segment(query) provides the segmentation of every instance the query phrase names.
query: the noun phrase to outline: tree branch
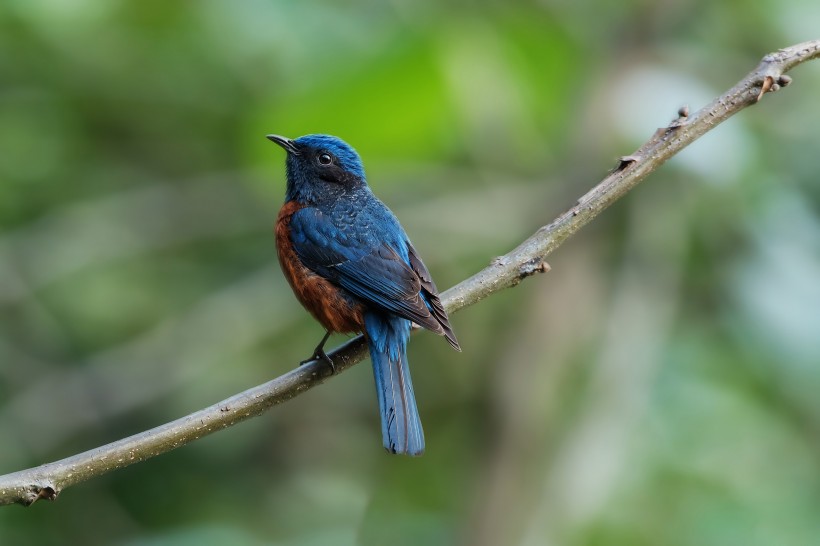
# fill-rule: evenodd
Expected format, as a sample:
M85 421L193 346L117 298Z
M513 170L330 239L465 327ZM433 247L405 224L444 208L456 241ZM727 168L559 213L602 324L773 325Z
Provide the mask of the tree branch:
M679 110L679 117L667 127L660 129L632 155L622 157L614 170L571 208L543 227L508 254L494 259L488 267L442 294L442 301L449 312L453 313L505 288L513 286L533 274L548 271L545 258L573 234L634 187L671 157L723 121L746 107L756 103L767 93L788 85L792 80L784 74L801 63L820 57L820 40L812 40L766 55L755 69L728 91L690 117L685 109ZM321 362L311 362L279 377L177 420L115 442L54 462L0 477L0 504L19 503L29 505L41 498L52 500L65 488L103 474L161 454L256 415L321 383L329 376L328 366ZM366 344L360 335L330 353L339 373L362 360L366 354Z

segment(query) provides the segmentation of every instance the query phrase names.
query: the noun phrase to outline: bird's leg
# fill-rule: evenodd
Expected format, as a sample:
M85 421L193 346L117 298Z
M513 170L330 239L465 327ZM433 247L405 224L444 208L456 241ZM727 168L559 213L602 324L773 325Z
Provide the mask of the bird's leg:
M335 365L328 355L324 352L324 345L332 333L328 330L314 350L313 354L307 359L300 362L300 366L312 361L321 360L325 361L329 366L333 374L337 373Z

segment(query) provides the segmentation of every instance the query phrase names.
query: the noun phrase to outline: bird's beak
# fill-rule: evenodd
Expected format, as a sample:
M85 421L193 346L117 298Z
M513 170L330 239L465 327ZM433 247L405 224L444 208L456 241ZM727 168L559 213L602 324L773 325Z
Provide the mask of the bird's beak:
M295 155L299 155L299 150L293 140L289 139L285 137L273 134L270 134L265 137L277 144L287 151L287 152Z

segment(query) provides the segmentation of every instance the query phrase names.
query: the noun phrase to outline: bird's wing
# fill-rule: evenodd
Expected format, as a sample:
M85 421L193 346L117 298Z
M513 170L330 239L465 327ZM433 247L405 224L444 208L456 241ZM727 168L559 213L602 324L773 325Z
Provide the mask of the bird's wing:
M421 296L422 281L414 270L389 243L378 241L373 236L359 236L338 228L328 217L315 209L305 208L294 214L291 220L291 236L295 251L306 267L341 287L373 307L399 315L439 334L444 334L443 328Z
M406 240L408 251L410 266L419 278L422 296L427 303L432 315L442 327L443 334L452 347L458 351L462 351L449 322L449 318L439 298L438 290L428 270L409 240Z

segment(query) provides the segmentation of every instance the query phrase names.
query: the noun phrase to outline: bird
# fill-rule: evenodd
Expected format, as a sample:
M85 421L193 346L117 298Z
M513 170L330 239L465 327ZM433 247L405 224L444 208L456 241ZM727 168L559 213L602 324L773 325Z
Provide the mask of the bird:
M286 195L275 223L277 254L284 275L298 300L327 331L306 362L321 359L335 372L334 364L323 349L331 333L363 333L369 346L379 405L383 444L388 453L418 456L424 452L425 442L409 370L406 348L412 323L443 336L456 351L461 350L431 275L396 217L388 207L374 195L367 183L362 161L355 149L338 137L322 134L311 134L292 139L273 134L266 137L286 150Z

